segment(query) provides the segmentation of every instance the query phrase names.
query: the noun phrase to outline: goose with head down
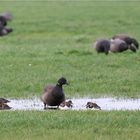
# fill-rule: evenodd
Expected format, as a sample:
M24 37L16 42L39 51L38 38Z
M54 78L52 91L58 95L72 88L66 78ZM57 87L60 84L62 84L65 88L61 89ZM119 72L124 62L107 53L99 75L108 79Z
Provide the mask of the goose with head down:
M110 51L114 53L126 51L128 49L128 45L125 43L126 42L120 39L113 39L115 40L111 40Z
M113 40L116 39L120 39L124 41L128 46L128 50L129 49L134 52L135 52L139 49L139 45L138 41L134 38L128 35L124 34L116 34L118 35L114 35L112 38Z
M4 36L8 34L13 31L13 29L8 27L7 26L7 22L12 20L12 14L8 12L6 12L1 14L0 15L0 36Z
M108 39L101 39L97 40L94 44L93 47L96 49L97 53L105 53L107 55L109 53L110 45L110 40Z

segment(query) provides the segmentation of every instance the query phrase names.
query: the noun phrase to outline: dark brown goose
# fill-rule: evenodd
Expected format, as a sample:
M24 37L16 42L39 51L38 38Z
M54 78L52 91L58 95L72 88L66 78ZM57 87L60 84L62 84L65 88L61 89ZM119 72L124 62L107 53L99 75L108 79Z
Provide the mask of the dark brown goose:
M93 108L101 110L101 107L99 106L95 103L91 102L87 102L86 107L87 108Z
M49 85L46 87L45 87L43 95L41 97L42 102L43 100L44 105L44 109L46 109L46 105L49 106L57 106L57 109L61 103L65 101L65 95L63 91L63 87L62 86L66 84L68 84L66 79L62 77L63 78L60 78L55 86L53 85Z
M8 27L7 26L7 22L11 20L12 20L12 16L11 13L7 12L3 13L0 15L0 36L3 36L8 34L13 31L13 29Z
M111 41L110 50L110 51L114 53L126 51L128 49L128 45L125 43L126 42L120 39L115 39Z
M113 35L112 39L120 39L126 42L126 43L129 47L130 50L134 52L136 52L139 47L139 45L138 41L134 38L128 35L124 34L118 34L114 36Z
M98 40L95 42L93 47L96 49L97 53L105 53L107 55L109 53L110 45L110 40L106 39L102 39Z

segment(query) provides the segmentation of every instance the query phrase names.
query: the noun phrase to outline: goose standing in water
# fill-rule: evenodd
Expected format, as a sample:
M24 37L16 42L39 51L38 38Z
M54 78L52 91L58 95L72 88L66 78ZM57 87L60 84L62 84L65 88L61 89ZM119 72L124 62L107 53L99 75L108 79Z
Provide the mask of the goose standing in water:
M3 98L0 98L0 110L5 110L10 109L12 108L8 106L7 103L11 101L8 100Z
M66 101L65 101L60 104L61 107L65 107L65 106L69 108L72 108L73 106L73 102L70 100Z
M101 107L99 106L95 103L91 102L87 102L86 107L87 108L93 108L101 110Z
M61 103L65 101L65 95L63 89L63 87L62 86L66 84L68 85L68 84L67 80L63 77L59 79L56 85L49 85L46 87L45 87L43 95L41 97L42 102L43 100L44 105L44 109L48 108L46 106L46 105L49 106L57 106L57 109Z

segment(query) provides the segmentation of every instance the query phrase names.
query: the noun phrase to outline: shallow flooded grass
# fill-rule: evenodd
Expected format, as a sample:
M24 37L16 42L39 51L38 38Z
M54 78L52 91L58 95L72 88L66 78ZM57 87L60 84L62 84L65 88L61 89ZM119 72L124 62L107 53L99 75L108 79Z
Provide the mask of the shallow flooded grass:
M102 108L100 109L103 110L109 110L107 111L116 110L140 110L140 99L133 99L115 98L82 98L74 98L69 100L71 100L74 106L72 108L64 107L59 106L61 110L87 110L86 106L87 102L91 102L95 103ZM8 104L8 105L13 108L10 110L38 110L43 111L44 106L42 101L38 98L36 97L35 99L35 97L31 99L8 99L11 101ZM91 108L94 109L96 108Z

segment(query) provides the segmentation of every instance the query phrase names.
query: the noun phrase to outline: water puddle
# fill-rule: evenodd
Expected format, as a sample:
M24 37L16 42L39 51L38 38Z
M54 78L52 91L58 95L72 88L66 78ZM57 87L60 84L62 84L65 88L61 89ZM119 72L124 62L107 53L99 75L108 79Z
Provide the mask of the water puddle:
M140 99L125 99L119 98L121 99L115 98L97 98L93 99L85 98L77 99L73 98L75 99L70 99L73 103L73 108L72 106L71 110L87 110L86 106L87 102L93 102L97 104L101 107L102 110L140 110ZM43 105L42 101L38 98L35 98L31 99L8 99L12 102L8 103L8 105L13 108L10 110L38 110L43 111ZM60 109L69 109L71 108L64 107L60 107ZM94 110L93 108L92 110Z

